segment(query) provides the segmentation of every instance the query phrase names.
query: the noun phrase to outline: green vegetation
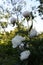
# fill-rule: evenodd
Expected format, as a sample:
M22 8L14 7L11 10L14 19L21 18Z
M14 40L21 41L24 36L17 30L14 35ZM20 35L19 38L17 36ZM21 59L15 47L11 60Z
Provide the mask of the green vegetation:
M32 38L28 38L27 34L26 33L28 33L26 31L25 28L23 32L19 32L22 30L19 30L18 32L17 27L16 29L10 32L11 33L6 32L5 34L1 34L0 32L0 65L43 65L43 33L37 36ZM20 61L19 57L20 53L20 49L18 48L12 48L12 45L11 40L16 34L20 34L20 35L25 36L26 37L25 41L22 42L25 42L27 44L28 42L29 47L24 49L28 49L32 52L31 53L28 59L23 61ZM24 32L26 32L25 34L23 35L22 34Z

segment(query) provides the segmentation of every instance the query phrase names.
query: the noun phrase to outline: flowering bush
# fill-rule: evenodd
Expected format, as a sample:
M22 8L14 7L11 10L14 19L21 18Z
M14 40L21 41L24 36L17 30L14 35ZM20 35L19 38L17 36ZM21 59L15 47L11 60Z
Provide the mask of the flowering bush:
M24 37L21 36L20 35L16 35L15 38L13 38L14 37L14 34L13 33L15 32L13 31L12 33L7 33L7 35L4 34L4 35L0 34L0 40L2 40L2 41L0 41L1 44L0 45L0 64L2 65L3 64L3 65L9 65L10 64L10 65L13 65L14 64L14 65L17 65L18 64L18 65L36 65L37 64L37 65L43 65L43 33L37 36L32 38L27 37L24 35ZM16 45L17 47L15 47L15 42L19 44ZM12 43L12 41L11 40L14 39L14 42ZM14 48L13 48L13 44L14 44ZM20 44L18 42L19 42L20 39ZM11 35L13 35L13 37ZM3 38L3 36L5 37ZM6 42L5 42L6 39ZM6 37L7 36L7 38ZM25 39L24 38L25 37ZM17 38L15 39L15 38ZM4 43L2 44L2 43ZM20 32L19 32L20 33ZM3 40L4 39L4 40ZM16 41L15 40L16 40Z

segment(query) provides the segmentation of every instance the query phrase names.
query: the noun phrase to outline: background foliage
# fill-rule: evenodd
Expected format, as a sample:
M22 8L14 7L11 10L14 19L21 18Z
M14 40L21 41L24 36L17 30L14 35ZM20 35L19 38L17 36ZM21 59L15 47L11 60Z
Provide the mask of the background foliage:
M9 17L12 16L12 13L16 13L17 17L18 18L19 14L21 14L21 8L22 6L19 5L20 7L18 7L18 9L16 9L16 6L15 9L13 10L13 12L10 12L10 11L6 10L7 11L7 14L5 15L3 10L3 13L0 11L0 19L2 19L3 17L6 19L7 19L7 22L4 21L4 22L2 22L0 21L0 25L4 29L4 32L2 33L0 32L0 65L43 65L43 33L39 35L31 38L28 36L28 29L26 28L21 24L24 21L22 20L22 22L20 24L17 18L17 22L16 22L17 27L14 30L10 31L10 33L5 31L5 29L7 27L8 24L12 24L8 22L8 19ZM22 42L25 43L25 50L30 50L31 53L28 59L22 61L20 60L20 53L21 52L20 49L18 47L17 48L14 48L12 47L12 42L11 41L13 37L15 37L18 34L22 36L25 37L25 40ZM41 15L42 14L43 15L43 0L40 0L40 6L38 8L40 9L38 11L39 11L39 13L42 13L38 15ZM30 12L31 13L32 19L34 19L34 16L33 16L32 12ZM17 2L16 3L11 2L12 3L12 5L15 5ZM27 49L26 44L28 44L29 47ZM32 26L29 28L32 29ZM21 4L23 4L23 2ZM4 9L2 8L2 9ZM18 14L18 13L20 13ZM2 30L0 29L0 30ZM12 0L11 0L12 1ZM20 4L20 3L19 3ZM26 4L26 3L25 3ZM5 13L6 13L6 12ZM43 19L43 18L42 18ZM28 22L28 21L27 21Z

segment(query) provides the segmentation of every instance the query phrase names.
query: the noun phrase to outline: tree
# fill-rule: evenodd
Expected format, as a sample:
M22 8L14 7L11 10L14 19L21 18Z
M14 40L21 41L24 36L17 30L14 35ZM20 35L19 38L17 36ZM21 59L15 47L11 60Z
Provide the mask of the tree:
M0 7L2 11L0 11L0 16L1 14L0 19L6 18L5 19L8 21L6 23L8 27L8 23L9 24L13 24L13 26L15 26L14 23L16 23L18 26L19 20L19 18L18 18L21 13L21 8L22 10L23 5L25 5L25 1L22 1L22 0L15 2L17 1L10 0L11 3L10 3L13 7L11 13L10 10L9 11L7 7L4 11L4 9L1 5ZM15 21L15 17L13 17L11 18L11 22L9 23L8 20L13 14L16 15L16 16L17 17ZM0 20L0 23L3 29L7 27L4 25L6 24L2 25L3 24ZM5 2L4 1L4 3L5 3ZM5 22L5 21L4 20L4 22Z

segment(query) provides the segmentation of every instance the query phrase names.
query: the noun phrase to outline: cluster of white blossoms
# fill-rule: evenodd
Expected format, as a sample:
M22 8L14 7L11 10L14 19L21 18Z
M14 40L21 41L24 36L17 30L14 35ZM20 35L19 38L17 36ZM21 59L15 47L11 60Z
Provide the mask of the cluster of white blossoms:
M26 59L28 59L29 55L30 55L30 51L28 50L21 52L20 57L21 62L22 61Z
M19 49L23 49L24 47L24 45L22 41L25 40L25 37L24 37L17 35L12 39L12 47L15 48L18 46L19 46ZM30 53L30 51L28 50L26 50L20 53L20 59L21 61L27 59L29 57Z
M12 47L15 48L21 44L24 39L25 41L25 37L24 37L17 35L12 39Z

